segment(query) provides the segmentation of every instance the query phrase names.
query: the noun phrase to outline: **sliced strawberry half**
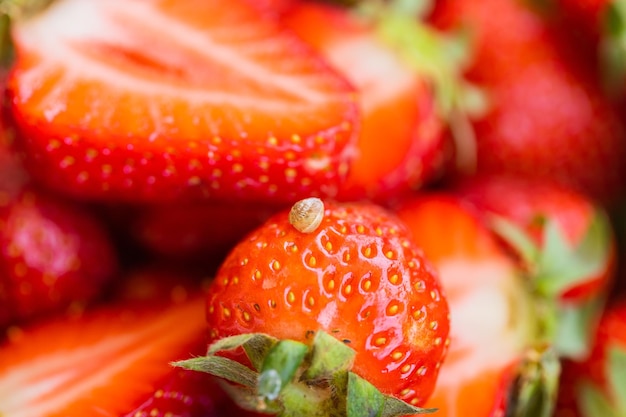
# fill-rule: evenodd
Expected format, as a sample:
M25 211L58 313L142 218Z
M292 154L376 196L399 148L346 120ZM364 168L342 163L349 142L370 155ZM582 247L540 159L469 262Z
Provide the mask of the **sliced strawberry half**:
M566 187L551 182L502 176L498 177L488 176L466 181L456 187L455 192L480 212L482 216L519 260L538 299L556 314L556 322L547 325L547 329L562 356L581 358L585 356L589 347L589 340L601 311L607 291L614 278L616 262L616 241L606 213L591 199Z
M532 301L514 263L500 247L495 237L481 222L478 216L459 199L446 195L426 195L406 201L397 208L397 213L413 232L414 239L439 270L441 283L450 303L451 334L448 355L441 369L435 392L427 404L437 409L440 417L462 417L471 410L471 416L486 417L501 415L513 415L528 406L528 399L516 394L516 382L526 371L524 367L528 350L535 342L536 318ZM542 405L550 410L550 400Z
M204 298L191 296L184 301L176 303L142 303L136 306L128 303L115 304L91 311L79 317L61 317L24 329L11 328L5 343L0 346L0 415L8 417L97 416L120 416L158 399L160 416L168 415L166 400L169 396L173 407L181 407L181 398L189 404L199 404L197 399L178 389L171 389L172 384L180 388L183 376L174 371L169 362L203 352L205 345ZM194 382L190 389L197 393L199 382L191 377ZM211 395L211 384L201 383L207 387L204 395Z
M244 0L225 3L218 0L165 1L111 0L58 0L37 16L15 22L12 33L17 57L9 80L13 114L21 131L33 174L53 187L81 197L137 201L203 197L287 200L310 194L332 195L347 172L359 119L353 88L305 44Z

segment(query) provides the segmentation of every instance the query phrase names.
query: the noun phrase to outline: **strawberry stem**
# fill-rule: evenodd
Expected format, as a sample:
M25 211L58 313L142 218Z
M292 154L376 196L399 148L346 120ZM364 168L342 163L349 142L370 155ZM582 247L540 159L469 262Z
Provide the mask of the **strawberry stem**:
M561 368L559 359L555 351L548 347L529 349L520 367L509 396L509 402L507 408L506 417L549 417L553 415L558 391L558 385Z

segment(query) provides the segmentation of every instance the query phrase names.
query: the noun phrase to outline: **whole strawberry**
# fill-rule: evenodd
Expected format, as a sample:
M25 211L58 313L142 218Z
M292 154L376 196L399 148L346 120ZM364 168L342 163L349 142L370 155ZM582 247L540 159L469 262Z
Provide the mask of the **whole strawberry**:
M207 319L213 344L207 357L189 360L184 366L196 369L209 367L219 358L212 353L243 346L251 365L252 393L247 397L238 390L236 396L244 407L290 414L296 406L303 415L350 415L362 400L372 412L390 412L397 416L425 411L414 407L423 404L432 393L448 345L449 315L447 301L438 283L437 274L411 239L403 223L387 211L373 204L354 205L329 203L324 207L320 199L307 199L296 203L291 212L281 211L236 246L223 264L209 289L207 301ZM250 383L250 379L226 378L241 384Z
M81 304L93 300L113 278L118 265L117 253L103 225L84 207L32 188L27 188L5 203L0 203L0 328L11 323L43 314L61 310L75 303Z

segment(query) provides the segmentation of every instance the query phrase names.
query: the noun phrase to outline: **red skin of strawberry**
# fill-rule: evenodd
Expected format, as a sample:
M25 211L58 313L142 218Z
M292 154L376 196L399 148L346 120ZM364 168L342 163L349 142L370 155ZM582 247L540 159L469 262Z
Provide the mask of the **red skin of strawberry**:
M20 131L31 173L49 186L81 198L138 202L211 198L286 201L314 194L334 195L347 173L360 120L353 88L306 44L243 0L225 3L219 1L149 2L61 0L36 17L15 23L12 33L17 55L8 82L12 113ZM79 29L72 18L74 12L87 24ZM49 52L57 48L64 51L61 55Z
M339 204L327 202L321 226L311 233L298 232L288 221L288 212L278 213L236 246L224 262L208 291L207 316L211 340L244 333L264 333L279 338L307 342L311 332L321 330L346 343L356 351L353 371L385 394L392 395L414 405L423 404L432 392L445 351L449 320L447 302L439 286L436 273L420 251L410 240L404 225L390 213L373 204Z
M375 28L357 17L350 9L308 1L296 2L280 20L317 50L355 86L359 94L362 113L362 121L355 156L345 185L340 188L337 198L343 200L373 199L387 203L390 198L396 198L431 181L440 173L447 144L442 121L435 108L434 92L427 80L402 61L399 54L377 37Z
M457 184L454 191L459 196L477 208L484 218L493 214L501 216L517 225L531 237L537 245L542 246L543 220L556 221L569 244L574 247L582 241L593 219L595 212L601 210L594 202L585 196L566 187L546 181L536 181L511 177L491 177L475 178ZM607 236L609 243L609 255L604 268L597 275L589 276L566 291L562 296L565 300L582 300L605 292L613 281L616 265L616 254L614 236Z
M157 256L175 260L179 260L207 265L219 265L229 250L247 234L260 225L280 208L269 206L265 206L236 203L231 204L205 203L187 205L179 204L153 205L140 208L133 213L129 226L135 239L149 251Z
M596 39L601 35L603 15L607 7L611 2L611 0L555 0L559 8L559 12L565 14L568 19L571 19L572 23L577 25L585 29L589 35L593 35Z
M591 353L587 359L581 362L566 361L564 365L560 388L558 406L555 417L593 417L583 415L577 403L581 395L577 391L578 385L583 381L591 383L598 387L610 398L612 394L607 387L606 365L608 358L608 348L612 346L618 346L626 350L626 303L623 299L619 299L607 307L599 324Z
M492 417L504 415L514 366L518 364L525 348L531 341L530 327L532 319L523 301L525 288L518 282L515 264L504 251L490 230L486 228L473 208L461 200L449 194L425 194L407 200L396 208L397 214L407 225L413 234L415 241L439 270L442 286L447 295L451 313L450 349L441 370L435 391L426 406L438 409L437 414L442 417L459 417L467 415L467 409L475 417ZM482 304L489 310L486 314L480 315ZM513 298L521 301L517 303L510 303ZM506 317L526 318L507 320ZM482 329L478 337L475 329Z
M477 146L477 172L494 175L510 174L539 180L552 179L607 203L614 203L625 188L626 165L622 162L626 156L626 144L623 127L616 110L602 93L595 70L595 55L582 50L580 44L556 35L542 18L524 6L522 1L508 0L451 0L438 2L433 21L438 27L448 29L464 23L474 32L475 54L467 74L468 78L484 87L489 94L491 107L486 115L474 123Z
M116 252L103 225L84 207L34 189L24 189L20 195L0 207L0 301L0 327L13 322L64 309L72 304L79 305L93 300L113 278L118 266Z
M138 302L118 302L87 311L78 316L57 316L22 329L12 328L6 341L0 347L0 411L3 416L38 416L42 417L99 415L116 416L136 416L138 411L146 411L146 416L154 409L157 416L177 415L191 417L204 417L213 415L214 406L220 401L221 391L213 391L214 384L203 374L188 374L172 367L168 362L204 352L206 345L204 315L204 299L197 290L186 299L173 302L155 299Z

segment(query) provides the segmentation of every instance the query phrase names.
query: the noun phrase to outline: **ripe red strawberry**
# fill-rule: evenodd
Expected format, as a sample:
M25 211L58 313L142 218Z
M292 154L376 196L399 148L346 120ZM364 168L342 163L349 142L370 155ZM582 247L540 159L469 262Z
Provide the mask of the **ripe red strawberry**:
M580 44L566 41L552 31L547 23L518 0L444 0L436 3L438 7L433 20L439 27L448 28L465 25L472 30L476 46L475 55L467 75L469 79L484 87L489 96L491 108L485 116L474 123L477 149L477 172L495 175L510 174L542 180L550 179L572 187L604 202L615 202L626 187L626 143L623 126L616 111L601 91L594 68L594 57L582 52Z
M12 34L17 54L8 83L12 101L12 112L19 127L33 175L50 186L83 198L138 201L183 198L265 199L293 201L296 196L315 194L332 195L347 172L359 121L353 88L305 44L243 0L229 2L198 0L179 2L124 0L101 1L59 0L36 16L14 22Z
M321 53L324 57L350 80L359 93L359 101L362 111L362 120L355 158L344 186L340 188L338 198L343 200L373 198L383 202L413 188L419 188L439 174L447 145L443 131L443 122L437 108L432 82L404 59L403 53L384 40L379 32L380 23L364 19L351 9L308 1L300 1L280 19L297 34Z
M615 274L616 258L615 239L605 212L583 195L548 181L532 181L518 178L496 177L485 177L464 182L457 187L456 193L479 210L486 223L493 227L519 261L537 295L552 304L551 309L556 309L557 321L556 345L561 355L580 358L585 355L589 346L589 338L592 333L608 290Z
M548 412L554 406L550 394L558 374L551 370L556 361L551 362L549 350L539 362L529 361L530 355L538 352L533 349L537 336L537 314L527 287L522 280L516 265L473 209L459 199L447 194L426 194L406 200L395 210L410 229L416 242L440 272L441 284L449 302L451 319L450 348L441 370L434 393L426 405L438 409L437 415L444 417L465 417L470 409L473 417L539 415L539 410L530 408L538 397L524 393L522 381L526 381L526 388L535 383L539 389L536 394L549 394L539 402L542 412ZM533 410L538 414L527 414Z
M432 393L446 349L449 320L447 302L439 286L436 274L418 247L413 244L404 225L390 213L371 203L346 205L329 202L323 207L320 200L313 201L306 199L294 205L295 217L286 211L278 213L236 246L222 265L208 291L207 318L213 344L207 357L188 361L184 366L194 369L210 366L219 359L213 353L239 346L247 350L252 369L245 368L246 379L232 379L250 387L236 394L244 407L256 407L270 412L282 407L306 415L334 415L355 407L366 407L359 412L378 414L383 408L395 415L412 414L421 411L408 404L420 406ZM228 368L240 369L232 360ZM305 357L313 344L313 353ZM394 412L385 408L398 406Z
M586 360L579 362L565 362L564 367L564 372L562 380L558 406L555 417L578 417L621 416L626 413L626 405L623 401L626 397L626 385L624 381L624 369L626 369L626 305L623 298L607 308L600 322L594 341L593 349L590 356Z
M8 333L8 338L0 347L0 414L7 417L100 416L137 416L142 415L165 416L208 417L219 398L215 398L214 385L203 375L196 375L172 368L168 362L204 352L205 344L204 299L196 293L185 301L175 302L152 301L117 303L86 312L79 317L59 316L22 329L12 328Z
M61 310L73 304L79 305L94 299L112 279L117 267L117 254L103 225L84 207L34 189L28 188L6 203L0 205L0 327L23 319Z

